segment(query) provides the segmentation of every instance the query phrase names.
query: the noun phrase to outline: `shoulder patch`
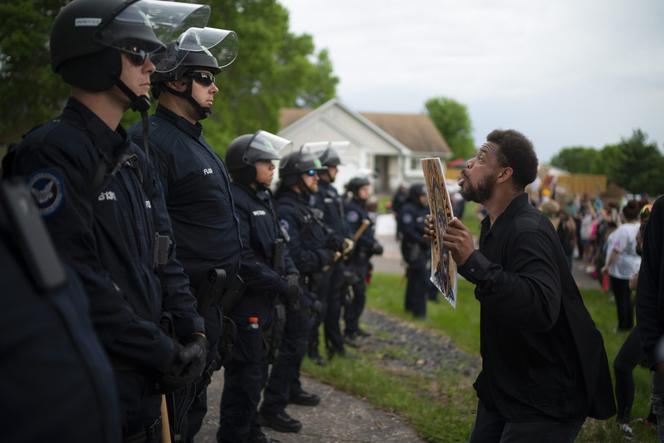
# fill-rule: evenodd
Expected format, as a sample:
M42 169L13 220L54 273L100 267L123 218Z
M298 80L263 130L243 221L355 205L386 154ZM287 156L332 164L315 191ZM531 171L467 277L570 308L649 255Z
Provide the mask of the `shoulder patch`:
M402 216L402 223L407 224L408 224L412 223L413 219L413 216L409 213L407 213Z
M27 186L28 186L42 216L45 217L52 215L60 208L64 200L64 181L60 174L53 170L42 170L35 173L29 177Z
M349 223L354 223L358 221L360 217L357 211L351 210L346 214L346 218Z
M288 232L289 230L289 225L288 221L284 219L280 219L280 224L281 228Z

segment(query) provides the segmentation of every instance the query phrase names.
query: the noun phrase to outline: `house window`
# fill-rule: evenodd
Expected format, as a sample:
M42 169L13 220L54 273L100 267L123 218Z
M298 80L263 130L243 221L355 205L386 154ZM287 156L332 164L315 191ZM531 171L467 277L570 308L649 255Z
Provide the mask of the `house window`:
M421 158L417 157L411 157L410 160L410 169L413 170L417 170L421 169Z

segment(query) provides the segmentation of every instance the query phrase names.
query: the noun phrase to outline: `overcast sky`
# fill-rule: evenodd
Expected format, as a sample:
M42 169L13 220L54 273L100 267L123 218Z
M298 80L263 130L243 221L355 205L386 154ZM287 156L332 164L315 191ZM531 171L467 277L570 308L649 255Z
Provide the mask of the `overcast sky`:
M475 142L480 143L492 128L512 128L522 131L534 142L541 160L546 161L563 146L580 145L599 147L630 135L633 128L641 128L662 147L664 143L664 0L280 0L290 11L291 31L313 35L317 49L328 48L340 83L336 92L343 102L358 111L409 113L425 112L424 101L434 96L445 95L468 105L473 123Z

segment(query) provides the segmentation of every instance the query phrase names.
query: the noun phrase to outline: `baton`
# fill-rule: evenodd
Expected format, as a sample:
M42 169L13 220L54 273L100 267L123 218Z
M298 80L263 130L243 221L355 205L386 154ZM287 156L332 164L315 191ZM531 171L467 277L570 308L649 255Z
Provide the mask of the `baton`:
M361 224L353 236L353 241L356 243L366 230L369 226L371 222L367 219L363 219Z
M165 396L163 393L161 396L161 406L162 428L162 437L161 439L162 443L171 443L170 425L169 421L168 410Z

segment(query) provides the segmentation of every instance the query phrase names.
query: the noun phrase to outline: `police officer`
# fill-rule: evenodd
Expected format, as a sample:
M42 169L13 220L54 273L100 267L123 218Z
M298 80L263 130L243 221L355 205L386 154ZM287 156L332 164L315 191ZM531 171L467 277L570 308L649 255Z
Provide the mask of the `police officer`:
M399 216L399 220L402 235L401 250L403 258L407 265L407 285L405 299L405 310L412 313L415 317L424 318L426 314L426 302L431 289L429 280L430 266L430 244L424 237L424 219L429 212L426 193L424 184L412 184L409 189L408 198L402 207Z
M272 282L272 288L258 290L247 288L242 299L229 315L237 326L237 336L230 359L225 365L224 384L221 406L221 425L218 441L229 442L245 441L254 442L265 442L272 441L263 434L257 422L257 408L267 373L268 333L275 327L284 327L274 323L285 321L285 312L281 306L279 319L272 317L278 294L288 301L288 295L299 299L298 272L285 249L285 240L278 223L275 208L269 188L271 184L275 167L272 160L279 160L278 151L288 145L289 141L264 131L253 134L245 134L232 141L227 150L226 162L233 181L231 187L240 221L240 231L243 243L248 250L244 257L255 262L257 271Z
M61 116L30 132L2 165L9 174L25 176L58 249L79 274L88 296L93 324L114 368L120 403L124 441L148 442L159 441L161 395L154 387L161 380L163 389L185 384L202 372L206 349L203 320L195 311L195 301L188 288L188 281L169 244L171 229L159 184L143 152L129 140L119 121L129 107L144 111L149 104L148 92L149 78L155 67L150 58L153 50L163 47L147 17L173 30L192 12L209 12L206 6L166 2L155 10L152 2L74 0L64 7L55 19L50 40L52 67L73 90ZM178 330L178 340L174 340L159 327L161 314L167 310Z
M27 188L21 184L2 182L0 187L0 284L3 289L0 305L0 407L3 412L0 419L3 441L99 442L116 443L121 440L121 426L113 374L110 364L93 330L86 295L79 281L71 270L62 266Z
M215 95L219 90L213 77L234 59L233 54L220 62L210 51L200 48L200 51L187 51L177 59L181 60L177 68L166 73L157 73L152 77L153 91L159 102L155 115L150 117L150 148L154 153L165 192L166 202L173 223L179 258L191 280L192 288L201 306L209 307L203 311L210 345L209 359L205 374L196 383L193 402L187 409L185 402L188 392L176 394L175 402L187 411L186 416L180 416L175 424L183 433L185 441L191 441L200 428L207 409L207 389L213 371L220 368L228 349L224 347L223 330L230 331L233 323L222 329L222 317L232 315L235 306L245 290L261 293L274 290L274 280L271 275L264 275L251 250L243 247L238 216L228 172L222 159L216 155L202 134L203 128L200 122L210 114ZM238 435L245 435L248 422L238 419L223 420L218 437L233 440ZM216 286L207 285L209 275L222 271L226 276L222 297L218 297ZM131 131L136 140L141 140L141 127L135 126ZM239 327L246 327L248 319L245 315ZM256 342L238 344L243 349ZM229 31L225 31L225 39L234 36ZM261 352L262 348L251 352Z
M319 403L320 398L303 390L299 378L300 366L307 349L307 342L314 316L320 314L321 304L315 291L319 286L320 276L324 269L333 265L335 258L335 251L331 249L331 241L323 224L316 216L312 206L313 194L317 191L318 173L322 168L320 160L309 151L301 149L284 156L280 162L279 171L281 180L276 196L278 205L277 210L281 225L290 239L288 245L290 255L300 274L300 281L303 291L301 296L299 309L289 308L287 312L286 324L280 350L269 377L260 411L262 422L273 429L283 432L298 432L303 425L284 411L288 402L303 405L314 406Z
M319 172L318 191L316 195L316 207L323 211L323 220L331 234L338 237L337 241L346 241L346 246L351 248L352 244L350 231L345 221L344 215L343 200L333 185L336 179L341 161L338 153L330 144L318 153L319 160L324 168ZM341 300L341 294L344 281L344 265L343 260L337 260L333 267L325 273L319 288L322 303L324 307L324 325L325 343L330 359L335 355L345 355L344 340L340 330ZM318 351L318 338L319 322L315 322L312 331L308 348L309 357L319 365L324 363Z
M345 311L345 335L349 341L353 341L358 337L370 335L359 327L359 321L366 302L366 281L370 266L370 258L374 255L382 255L383 249L379 242L374 238L374 224L367 209L367 204L370 194L370 181L364 177L355 177L346 185L346 189L351 195L345 206L346 220L353 234L358 232L363 224L368 224L356 242L353 250L347 261L348 267L353 270L356 278L353 288L353 297Z

